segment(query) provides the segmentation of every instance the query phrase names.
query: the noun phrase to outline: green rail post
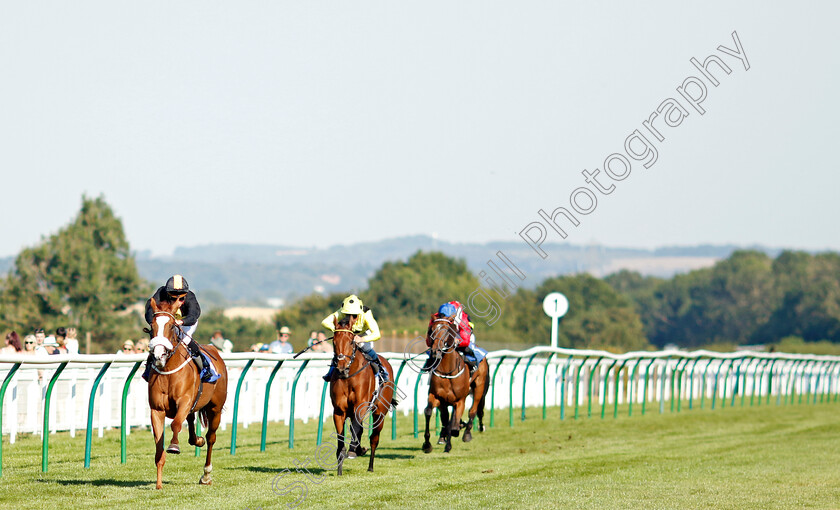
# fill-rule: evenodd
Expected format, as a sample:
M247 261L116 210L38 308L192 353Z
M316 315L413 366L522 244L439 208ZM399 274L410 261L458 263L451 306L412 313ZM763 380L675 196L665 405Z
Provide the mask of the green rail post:
M693 392L694 382L694 371L701 357L698 357L693 360L692 367L689 374L690 381L689 382L689 410L693 410L693 396L694 390Z
M646 412L647 390L649 378L649 369L653 366L655 359L651 358L648 364L645 369L643 384L643 390L642 407L641 414L644 416Z
M684 358L685 364L684 362L678 376L677 397L678 395L677 404L677 413L681 412L682 394L682 388L684 379L684 375L686 367L687 367L689 362L689 358Z
M710 367L712 363L713 359L709 358L705 367L703 371L703 376L701 387L700 389L701 393L700 408L703 409L705 401L705 391L707 384L707 374Z
M766 365L766 359L760 359L756 364L754 371L753 386L753 390L751 395L750 406L753 405L755 396L757 392L760 392L761 387L761 383L764 374L763 370L763 366ZM758 398L759 406L761 403L761 396L759 393ZM761 374L758 373L761 368Z
M324 416L325 398L327 389L329 385L329 381L324 381L324 384L322 388L321 402L319 414L318 432L317 435L316 443L319 447L322 442L323 428L324 420Z
M508 356L501 356L492 376L491 385L492 393L491 398L490 421L490 427L492 428L494 425L494 416L495 386L495 382L496 376L499 370L502 365L504 360Z
M810 360L804 360L802 367L802 371L800 377L800 381L799 404L802 404L802 395L804 391L810 392L810 387L804 389L804 381L803 381L806 377L806 373ZM810 398L810 393L809 396Z
M20 367L22 363L15 363L6 376L2 385L0 388L0 477L2 477L2 422L4 398L7 387L11 381L16 372Z
M823 382L823 387L825 386L824 381L828 377L827 368L829 362L825 361L820 364L820 371L818 375L817 391L819 396L819 402L824 403L825 391L820 389L820 382ZM822 376L825 371L826 375ZM816 402L816 395L815 397L815 404Z
M394 388L394 398L396 398L399 379L403 370L407 363L407 361L403 360L394 378L393 384ZM396 406L392 411L392 440L396 440L396 423L397 419L396 414ZM320 433L319 435L319 445L320 443ZM319 430L321 428L319 424ZM323 409L323 403L322 406Z
M271 373L266 384L264 403L264 409L261 432L261 438L260 451L264 452L266 448L267 425L268 421L268 412L270 392L271 386L276 375L285 360L279 360L277 363Z
M561 398L560 415L561 421L565 419L566 395L565 396L566 386L566 376L568 372L568 369L571 365L571 363L574 355L570 355L567 360L562 370L561 377Z
M546 388L547 373L551 363L552 358L554 357L555 353L551 352L549 356L546 361L546 365L544 370L543 379L543 398L542 417L544 421L546 418L547 393ZM556 383L555 388L556 390Z
M93 417L96 391L104 375L111 365L111 362L108 362L103 365L94 381L90 394L89 399L88 414L86 434L84 465L85 469L90 467L92 437Z
M196 435L197 437L201 437L201 422L200 418L195 420L195 425ZM197 446L195 448L194 456L197 457L201 454L200 453L201 448Z
M665 395L666 379L671 356L670 355L665 358L665 364L663 368L662 375L660 382L660 414L664 414L664 401Z
M617 418L618 410L618 401L620 378L621 371L625 365L628 360L624 359L616 372L615 378L614 401L614 418Z
M517 358L515 362L512 370L510 379L509 384L509 426L513 427L514 424L513 419L513 394L512 390L513 386L515 371L522 358Z
M604 357L599 357L596 361L594 365L589 372L588 386L587 403L588 410L587 417L591 419L592 409L592 390L593 392L592 384L593 376L597 370L600 362Z
M63 361L53 375L48 385L45 397L43 434L42 445L42 472L46 473L48 469L48 441L50 432L49 429L49 414L51 394L52 390L60 375L68 363Z
M253 364L255 360L253 359L248 360L242 371L238 380L234 400L233 417L232 421L230 454L235 456L236 448L237 428L238 410L239 398L242 384L247 373Z
M530 366L534 358L537 354L535 353L529 357L529 358L523 373L523 383L522 400L522 404L521 421L525 420L526 411L526 407L525 402L526 392L527 374ZM511 399L512 401L512 394Z
M730 407L734 407L735 403L736 395L743 389L740 385L740 379L741 367L743 363L746 358L742 357L738 359L738 364L735 370L735 375L733 383L733 389Z
M575 390L575 408L574 419L577 420L579 415L578 411L579 399L579 386L580 374L585 364L589 357L590 356L585 356L578 368L576 375Z
M797 374L801 365L804 363L804 360L796 360L792 369L789 378L790 392L790 404L793 405L795 400L796 392L796 384Z
M681 370L680 365L685 360L687 365L687 358L679 358L672 374L671 385L671 407L670 411L673 413L675 409L675 401L680 401L680 387L681 379L679 374L681 374ZM677 395L676 400L673 395Z
M722 358L718 367L714 375L714 380L712 396L711 410L714 410L715 408L717 393L718 383L719 379L719 375L728 360Z
M729 375L732 370L736 360L740 360L742 358L736 358L731 360L729 365L724 373L723 390L723 395L721 401L721 407L725 408L726 403L727 399L727 389L728 385ZM733 400L734 398L734 383L733 385Z
M127 399L131 381L139 368L142 362L136 362L130 372L124 384L122 396L121 413L121 463L125 464L127 460Z
M616 358L608 367L605 373L603 388L603 399L602 406L601 419L604 419L605 415L605 407L607 403L608 390L609 386L609 380L610 372L616 364L618 360Z
M419 433L418 424L418 389L419 385L423 372L418 372L414 388L414 437L417 438ZM491 428L492 426L492 406L491 408Z
M634 394L633 390L635 386L636 391L638 390L637 385L638 384L634 385L634 383L638 367L640 366L642 359L640 358L635 360L634 359L635 363L630 375L628 395L629 395L628 402L628 416L632 417L632 409L634 398Z
M741 407L744 407L746 394L748 385L747 384L747 380L748 374L750 367L755 360L757 362L756 367L760 361L760 358L751 358L748 362L744 369L743 375L743 379L741 397ZM752 369L755 371L755 368Z
M766 401L766 405L769 405L772 391L773 370L778 359L774 359L770 365L768 376L767 396Z
M306 358L301 365L293 380L291 392L290 413L289 447L289 449L293 449L294 445L294 413L296 394L296 386L303 371L308 364L310 360Z
M780 371L781 375L788 374L782 385L782 405L787 405L788 397L792 389L792 378L791 376L793 369L797 364L799 360L785 360Z

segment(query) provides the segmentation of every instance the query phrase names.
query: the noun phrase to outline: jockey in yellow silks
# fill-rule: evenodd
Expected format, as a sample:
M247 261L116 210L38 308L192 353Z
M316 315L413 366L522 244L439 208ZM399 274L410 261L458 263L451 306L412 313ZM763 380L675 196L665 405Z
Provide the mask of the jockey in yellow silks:
M334 333L336 320L340 321L347 316L355 318L351 329L354 334L354 341L359 349L370 363L381 384L387 382L388 374L379 363L378 355L372 347L372 343L380 339L381 334L377 323L370 308L366 307L356 295L351 295L344 299L340 309L326 317L322 322L323 327ZM335 359L324 377L324 380L330 381L335 369Z

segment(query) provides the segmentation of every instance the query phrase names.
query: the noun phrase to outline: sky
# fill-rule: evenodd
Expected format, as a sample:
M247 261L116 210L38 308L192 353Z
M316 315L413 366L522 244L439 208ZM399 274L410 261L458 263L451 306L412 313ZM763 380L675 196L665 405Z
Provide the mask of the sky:
M519 234L526 229L535 244L564 240L538 212L578 206L578 227L557 218L571 243L646 248L707 243L840 250L840 170L836 153L840 107L840 44L836 24L840 11L837 2L519 2L473 1L463 2L83 1L5 2L0 19L0 166L5 214L0 231L0 256L12 256L68 224L80 208L82 195L103 196L121 218L132 249L167 255L174 247L216 243L245 243L319 247L431 233L451 242L524 241ZM681 103L687 113L674 128L653 120L664 140L658 142L643 124L670 97ZM638 129L658 151L652 166L628 157L625 140ZM698 113L677 90L692 75L707 88ZM716 54L732 71L708 65L719 84L714 87L689 60L703 61ZM613 153L630 162L629 174L613 159L614 179L606 175L603 162ZM749 65L717 48L737 49L735 31ZM605 193L586 181L582 171L594 172ZM700 87L690 83L683 92L699 98Z

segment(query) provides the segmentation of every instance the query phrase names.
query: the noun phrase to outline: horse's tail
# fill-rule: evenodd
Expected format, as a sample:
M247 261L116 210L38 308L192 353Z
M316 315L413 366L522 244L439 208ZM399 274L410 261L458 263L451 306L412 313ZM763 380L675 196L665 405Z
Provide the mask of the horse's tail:
M205 428L205 431L208 427L208 420L207 411L206 409L202 409L198 411L199 418L203 427Z

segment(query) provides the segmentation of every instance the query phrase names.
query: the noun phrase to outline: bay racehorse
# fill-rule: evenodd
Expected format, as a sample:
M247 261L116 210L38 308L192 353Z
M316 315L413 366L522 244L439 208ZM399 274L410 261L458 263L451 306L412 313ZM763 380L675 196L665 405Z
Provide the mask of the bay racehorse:
M344 458L352 459L365 454L367 450L360 444L364 425L372 418L372 426L370 438L370 457L368 471L373 471L375 453L388 411L397 402L393 400L394 388L394 372L389 362L379 355L380 366L389 373L389 381L376 390L377 382L369 363L356 345L352 328L355 320L351 317L346 317L341 320L335 319L334 341L336 370L330 381L330 394L333 407L334 423L338 437L337 458L337 474L342 475ZM344 449L345 441L344 430L347 417L351 420L351 439L348 453Z
M199 483L205 485L211 484L211 455L227 394L227 373L225 365L214 345L200 346L210 359L220 376L214 383L202 383L198 369L188 353L187 346L180 341L174 313L178 307L173 303L157 303L153 298L150 303L155 315L149 331L151 352L149 362L153 363L148 382L148 394L153 432L156 444L155 462L157 469L156 489L162 489L162 473L167 453L180 454L178 436L185 418L188 424L189 444L198 447L207 446L206 461ZM172 437L165 453L163 448L165 416L173 420L171 424ZM197 411L206 429L206 439L195 435L195 415Z
M434 407L440 408L442 429L439 443L445 442L445 452L451 451L451 437L460 435L461 417L465 409L467 396L472 392L473 400L463 437L464 443L472 440L471 430L475 416L479 417L479 431L484 431L483 418L485 399L488 388L489 367L485 357L471 376L463 357L455 350L461 339L451 319L440 314L436 314L427 335L431 350L431 355L434 359L433 368L430 375L428 403L424 413L426 422L425 440L423 444L423 450L426 454L431 452L429 424ZM450 418L449 406L453 408Z

